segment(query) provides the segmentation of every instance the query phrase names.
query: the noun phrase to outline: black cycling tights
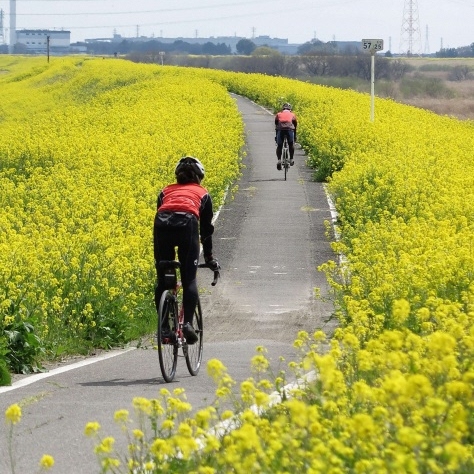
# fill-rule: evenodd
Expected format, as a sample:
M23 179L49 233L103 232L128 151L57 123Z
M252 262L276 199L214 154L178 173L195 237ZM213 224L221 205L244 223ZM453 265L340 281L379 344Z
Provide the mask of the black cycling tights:
M276 153L278 160L281 160L283 144L284 139L285 135L287 136L290 159L292 160L294 156L294 143L293 139L294 135L294 132L290 133L291 132L284 130L282 130L277 132L277 144Z
M188 219L188 221L185 226L174 227L170 226L164 227L154 225L154 253L156 265L161 260L172 260L176 259L175 247L178 247L178 259L181 265L181 279L183 291L184 322L192 323L192 318L197 304L198 296L198 292L196 276L200 250L199 239L199 230L197 218L193 217ZM164 284L158 279L158 284L155 290L155 305L158 313L159 304L164 288Z

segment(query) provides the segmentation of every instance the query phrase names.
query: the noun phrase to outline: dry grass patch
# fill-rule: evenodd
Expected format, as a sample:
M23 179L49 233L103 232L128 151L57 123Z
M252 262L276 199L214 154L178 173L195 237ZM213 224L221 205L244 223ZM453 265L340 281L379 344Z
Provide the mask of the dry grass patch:
M474 120L474 98L463 98L443 99L421 98L413 98L415 99L404 100L403 103L435 112L437 114L451 116L463 120Z
M403 60L413 67L412 71L406 75L407 78L420 81L426 81L433 80L440 81L440 85L445 89L446 93L444 97L440 88L440 94L431 97L424 95L415 94L411 97L405 96L398 91L398 83L393 89L392 96L396 101L428 110L430 110L438 114L451 116L463 120L474 120L474 79L469 77L465 80L453 80L455 68L465 67L470 71L470 75L474 75L474 58L404 58Z

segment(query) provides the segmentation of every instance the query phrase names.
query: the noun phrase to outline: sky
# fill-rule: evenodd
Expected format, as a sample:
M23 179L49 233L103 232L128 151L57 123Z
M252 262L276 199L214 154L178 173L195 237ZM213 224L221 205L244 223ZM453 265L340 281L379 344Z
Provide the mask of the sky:
M92 38L110 38L115 33L125 37L134 37L138 36L176 38L234 36L249 38L260 36L288 39L289 44L301 44L316 38L324 42L333 41L360 41L364 39L383 39L384 51L401 52L408 37L408 22L411 7L412 28L419 33L411 38L419 43L420 53L433 53L442 48L452 48L474 44L474 0L171 0L16 0L16 29L62 29L71 31L71 42L81 41ZM0 8L3 12L3 36L8 44L10 23L10 0L0 0Z

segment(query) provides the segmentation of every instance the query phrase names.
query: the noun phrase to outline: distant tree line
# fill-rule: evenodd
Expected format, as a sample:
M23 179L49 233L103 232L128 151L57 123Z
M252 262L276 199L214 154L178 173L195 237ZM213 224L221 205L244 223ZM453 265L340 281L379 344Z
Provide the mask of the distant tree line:
M300 78L304 76L349 77L355 77L367 80L371 79L371 62L370 55L359 51L358 54L346 55L336 54L325 51L309 50L306 54L290 55L285 55L269 47L263 46L252 48L251 54L247 55L206 56L202 55L191 56L182 54L175 54L165 53L160 55L158 51L140 52L136 51L127 55L127 59L135 62L150 63L162 63L168 65L173 65L217 69L236 72L255 73L283 76L293 78ZM400 59L391 59L378 55L375 71L375 79L399 80L413 68Z
M189 43L181 40L177 40L172 43L165 43L158 40L153 40L140 42L135 41L124 40L118 43L106 42L77 43L77 45L86 46L87 53L97 55L110 55L119 54L121 55L133 53L146 53L155 51L159 51L167 53L179 54L202 55L231 55L231 47L223 43L216 44L209 41L203 44Z
M232 55L231 47L224 43L207 42L202 44L196 43L191 43L181 40L177 40L172 43L166 43L156 39L145 41L124 40L120 42L97 41L85 43L79 42L72 45L85 47L88 54L99 55L118 55L141 54L152 55L158 52L175 55L179 54L198 55L228 56ZM297 50L297 56L313 56L318 55L326 57L335 56L360 56L362 50L353 45L342 45L336 41L324 42L314 39L299 46ZM467 57L474 57L474 42L470 45L456 48L443 48L435 53L436 57L444 58ZM256 45L252 40L243 38L236 45L236 54L250 56L256 51L263 47ZM17 44L14 51L19 54L29 54L26 45ZM0 54L8 54L8 46L3 43L0 47ZM388 51L384 56L391 57L392 53ZM266 46L269 50L278 51L273 48Z
M466 57L474 57L474 42L470 46L466 46L455 48L443 48L439 51L435 53L437 57L445 58Z

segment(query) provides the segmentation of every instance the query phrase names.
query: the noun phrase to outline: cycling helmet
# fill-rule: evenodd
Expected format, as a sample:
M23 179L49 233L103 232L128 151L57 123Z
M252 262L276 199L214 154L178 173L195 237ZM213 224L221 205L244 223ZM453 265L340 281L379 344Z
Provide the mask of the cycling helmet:
M199 179L201 180L204 178L205 172L204 166L202 164L197 158L190 156L185 156L180 159L176 166L175 171L175 175L185 167L191 167L191 168Z
M284 103L282 107L283 110L290 110L292 109L291 104L287 103Z

